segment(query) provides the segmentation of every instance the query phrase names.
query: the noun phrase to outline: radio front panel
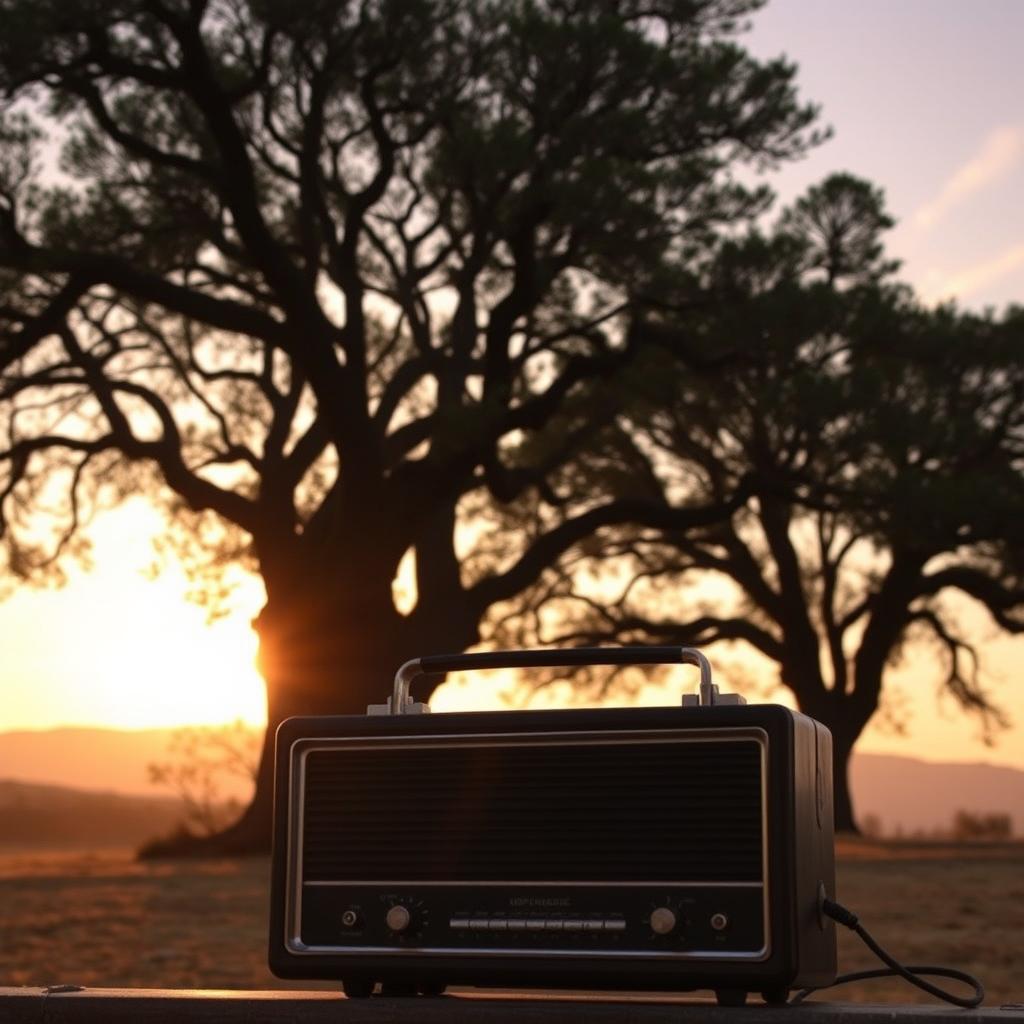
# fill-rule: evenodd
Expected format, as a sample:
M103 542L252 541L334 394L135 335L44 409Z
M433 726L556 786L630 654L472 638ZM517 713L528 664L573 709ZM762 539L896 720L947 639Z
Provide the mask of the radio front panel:
M761 886L572 887L565 895L549 896L546 889L502 885L476 886L470 895L463 887L435 886L419 889L413 884L383 892L377 887L312 883L302 894L301 941L292 943L292 952L318 953L416 951L491 957L497 954L519 955L525 952L617 958L628 955L659 959L761 959L766 952Z
M762 961L770 955L768 824L768 735L762 728L660 730L307 737L293 741L288 752L289 804L284 948L297 957L352 954L487 957L549 956L673 961Z

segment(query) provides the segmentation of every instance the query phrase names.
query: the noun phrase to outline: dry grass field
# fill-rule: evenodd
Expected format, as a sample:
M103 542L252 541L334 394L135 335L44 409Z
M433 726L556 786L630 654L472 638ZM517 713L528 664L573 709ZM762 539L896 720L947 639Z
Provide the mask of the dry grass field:
M267 861L138 864L127 851L99 851L91 853L25 853L0 855L0 986L71 983L94 987L289 988L271 976L264 964ZM906 963L929 963L961 967L978 975L987 987L989 1005L1024 1001L1024 845L970 846L845 842L840 845L838 898L857 912L878 940ZM879 1002L922 1002L929 998L896 979L840 988L829 998ZM856 937L844 930L840 940L840 970L850 971L875 965ZM292 987L317 987L301 982Z

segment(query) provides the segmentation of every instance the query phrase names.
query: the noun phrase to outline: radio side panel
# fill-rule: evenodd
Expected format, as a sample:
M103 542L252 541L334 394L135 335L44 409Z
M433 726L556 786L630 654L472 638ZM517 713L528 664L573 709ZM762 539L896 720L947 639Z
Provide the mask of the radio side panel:
M824 986L834 982L837 970L837 950L835 924L820 911L821 897L836 899L833 808L832 752L831 734L824 725L802 714L794 714L794 774L793 779L795 818L794 845L792 858L794 910L793 932L797 943L797 957L800 968L794 987Z

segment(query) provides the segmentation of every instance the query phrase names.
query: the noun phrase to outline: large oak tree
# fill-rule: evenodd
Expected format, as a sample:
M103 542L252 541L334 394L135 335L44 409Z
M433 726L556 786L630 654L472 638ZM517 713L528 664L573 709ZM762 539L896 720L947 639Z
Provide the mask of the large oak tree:
M681 506L664 498L578 493L551 529L507 536L498 560L466 562L474 532L459 527L480 508L534 493L547 501L551 475L581 451L617 408L615 376L647 342L641 325L663 264L698 253L718 228L754 214L764 196L737 186L731 171L744 163L785 160L810 145L813 110L796 102L790 64L754 61L734 40L751 0L576 2L569 0L102 0L0 0L0 370L0 520L11 577L39 579L75 550L90 514L139 491L167 508L172 533L202 569L240 560L262 575L268 599L257 621L270 727L291 713L353 712L380 698L396 666L412 655L473 645L488 609L532 583L549 563L602 526L628 521L682 530L708 523L739 500L731 493ZM220 843L225 850L260 847L268 837L270 760L265 749L254 804ZM398 611L391 583L403 558L414 558L418 602Z

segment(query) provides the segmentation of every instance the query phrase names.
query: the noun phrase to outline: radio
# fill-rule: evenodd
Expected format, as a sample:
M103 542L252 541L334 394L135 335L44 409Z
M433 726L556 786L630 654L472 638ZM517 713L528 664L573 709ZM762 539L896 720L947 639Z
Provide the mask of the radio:
M713 989L720 1003L739 1004L754 990L771 1003L784 1002L790 988L831 984L836 972L835 927L822 911L823 900L835 897L830 732L811 718L777 705L747 706L738 696L719 694L705 656L688 648L583 648L422 657L401 666L388 704L372 706L366 715L292 718L277 731L269 963L284 978L339 979L349 996L369 995L380 982L385 993L437 993L449 985L558 988L673 990ZM700 690L677 707L485 712L432 714L410 697L410 684L421 675L485 668L671 663L699 666Z

